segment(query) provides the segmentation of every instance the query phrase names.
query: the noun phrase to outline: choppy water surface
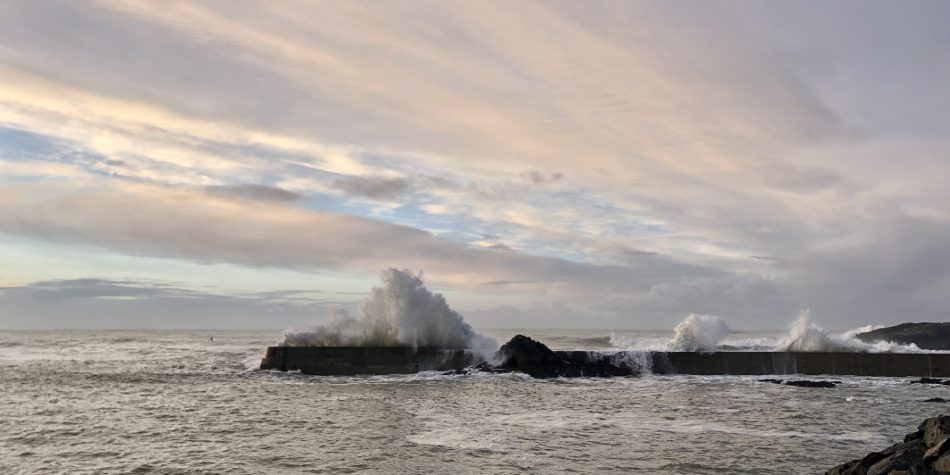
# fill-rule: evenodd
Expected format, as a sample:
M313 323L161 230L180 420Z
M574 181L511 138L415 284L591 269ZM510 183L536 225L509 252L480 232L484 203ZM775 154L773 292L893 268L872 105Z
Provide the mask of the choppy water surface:
M75 332L0 332L0 473L169 473L192 472L239 473L595 473L816 473L896 441L925 418L944 411L945 405L921 402L924 398L950 395L950 388L909 385L903 378L838 378L845 382L836 389L795 388L757 382L755 377L646 376L637 378L536 380L516 375L341 377L319 377L249 370L266 346L280 340L280 332L205 332L197 331ZM534 331L554 347L604 347L610 344L594 332L548 332Z

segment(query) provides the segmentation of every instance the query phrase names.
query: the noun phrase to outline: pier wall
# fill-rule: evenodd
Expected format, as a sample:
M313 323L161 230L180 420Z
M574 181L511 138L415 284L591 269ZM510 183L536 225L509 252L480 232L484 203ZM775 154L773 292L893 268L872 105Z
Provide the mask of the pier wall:
M657 374L723 375L840 375L906 377L950 377L950 354L910 353L780 352L715 352L711 353L691 352L582 352L632 357L614 359L621 365L625 361L635 361L650 368L643 368ZM443 371L467 368L488 360L492 355L468 350L418 349L403 347L269 347L260 368L284 371L300 371L306 374L329 375L380 374L407 374L430 370ZM579 356L577 351L558 351L565 360L577 360Z
M654 354L654 371L658 373L669 373L703 375L838 375L904 377L950 377L950 354L898 353L795 352L725 352L705 353L670 352Z
M382 374L409 374L424 371L443 371L466 368L485 361L485 356L477 352L467 350L415 349L408 347L284 347L276 346L268 348L260 368L284 371L300 371L305 374L329 375Z

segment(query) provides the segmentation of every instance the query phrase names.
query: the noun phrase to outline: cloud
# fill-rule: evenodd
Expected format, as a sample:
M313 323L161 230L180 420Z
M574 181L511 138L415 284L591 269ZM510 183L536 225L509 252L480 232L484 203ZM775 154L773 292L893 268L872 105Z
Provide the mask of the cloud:
M405 177L388 178L390 177L375 177L353 176L346 178L337 180L333 183L335 187L350 195L358 197L376 199L391 199L396 198L409 191L412 185L412 180Z
M419 230L348 215L313 211L267 202L245 204L179 188L161 188L142 184L103 185L75 188L35 184L0 186L0 232L104 247L123 252L211 262L225 262L253 266L269 266L300 269L347 269L373 272L388 265L424 270L431 279L473 289L481 282L502 280L537 281L544 284L512 285L514 290L560 294L603 294L631 292L657 281L687 274L708 275L715 271L653 256L646 266L635 268L583 264L555 258L477 248L445 240Z
M613 3L594 8L566 2L416 3L397 7L351 3L266 3L223 11L214 3L78 2L55 8L41 1L0 4L0 134L0 232L75 246L96 245L131 255L300 269L310 272L344 269L370 273L389 265L413 267L464 291L561 299L642 322L683 312L733 314L751 326L757 318L775 324L794 306L811 307L826 326L899 319L907 312L936 319L950 312L940 258L950 221L947 160L950 96L943 81L950 67L933 48L946 42L947 5L936 3L910 9L878 3L856 14L846 5L809 2L738 9L694 3ZM51 281L58 269L34 269Z
M52 328L56 329L91 328L242 328L279 329L291 323L301 324L324 319L337 304L293 296L268 294L223 295L183 288L167 283L86 278L80 279L33 282L25 285L0 287L0 328Z
M204 189L209 193L216 196L255 200L286 202L294 202L298 200L302 197L300 194L277 187L253 184L242 184L238 185L225 185L209 186Z
M533 184L537 185L541 185L546 183L560 181L563 177L563 173L554 173L547 175L541 172L537 171L531 171L524 174L523 175L526 180Z

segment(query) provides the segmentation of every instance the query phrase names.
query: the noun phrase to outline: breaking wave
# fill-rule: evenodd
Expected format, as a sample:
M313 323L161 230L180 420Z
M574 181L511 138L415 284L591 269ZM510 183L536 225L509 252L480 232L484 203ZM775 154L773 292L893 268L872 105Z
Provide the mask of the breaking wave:
M867 342L857 338L857 335L882 327L869 325L837 333L827 331L810 320L810 310L803 310L785 334L776 333L771 336L748 334L731 334L729 327L721 318L715 316L692 314L676 325L674 337L655 335L624 335L612 333L608 342L615 348L639 351L786 351L809 352L837 351L844 352L886 352L901 353L932 352L920 348L914 344L904 344L888 341Z
M855 352L924 352L916 344L902 344L886 341L865 342L855 337L859 334L875 328L871 326L862 327L836 334L830 333L811 321L810 316L810 311L806 309L801 313L793 324L786 338L774 350L779 351L796 351L809 352L832 351Z
M381 272L382 285L374 288L362 304L360 317L354 317L344 310L338 308L328 323L301 329L289 329L284 332L283 346L399 346L449 348L494 349L499 346L495 339L479 334L468 324L460 314L450 308L442 295L428 291L420 277L407 270L391 268Z
M711 315L691 314L674 327L675 336L671 339L659 337L631 337L612 333L609 340L610 344L618 348L630 350L653 351L716 351L719 347L721 341L730 333L730 329L720 317Z
M668 343L672 351L716 351L721 340L730 333L730 329L720 317L710 315L690 314L686 319L677 324L674 330L676 336Z

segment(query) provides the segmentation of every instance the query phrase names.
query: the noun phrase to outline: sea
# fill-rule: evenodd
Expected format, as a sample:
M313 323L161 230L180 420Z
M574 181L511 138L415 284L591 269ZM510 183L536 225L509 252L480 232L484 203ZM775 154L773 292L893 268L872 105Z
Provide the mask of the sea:
M925 418L946 412L946 404L923 401L933 397L950 397L950 387L909 384L909 378L834 377L842 383L833 389L788 387L759 381L762 377L646 375L635 377L555 379L541 380L518 374L443 375L438 373L383 376L326 377L258 370L263 351L283 339L282 330L200 331L0 331L0 474L153 473L287 474L300 473L451 474L564 473L737 474L815 474L898 441ZM482 331L504 342L517 332L531 336L556 349L615 350L632 342L660 342L674 337L670 331L514 329ZM782 334L763 332L731 335L736 345L767 346Z

